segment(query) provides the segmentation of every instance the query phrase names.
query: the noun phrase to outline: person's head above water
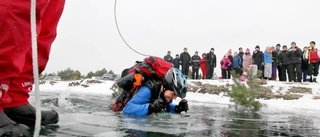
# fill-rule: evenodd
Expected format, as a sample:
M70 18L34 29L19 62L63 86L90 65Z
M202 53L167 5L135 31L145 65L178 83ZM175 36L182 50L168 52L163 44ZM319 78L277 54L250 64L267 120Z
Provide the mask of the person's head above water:
M171 68L166 74L164 78L164 89L166 92L164 93L166 100L171 99L175 99L176 97L185 98L188 86L188 83L186 78L181 72L181 71L175 68ZM171 91L171 93L166 91Z

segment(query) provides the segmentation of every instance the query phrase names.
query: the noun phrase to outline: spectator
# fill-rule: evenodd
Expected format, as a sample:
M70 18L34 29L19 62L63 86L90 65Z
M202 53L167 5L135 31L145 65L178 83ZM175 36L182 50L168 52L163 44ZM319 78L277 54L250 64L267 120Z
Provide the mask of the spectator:
M198 56L198 51L197 51L194 53L196 54L191 57L192 67L192 79L198 79L199 74L200 60L201 59L199 55Z
M292 42L291 44L291 48L289 48L289 65L290 63L289 67L290 71L289 75L292 75L290 76L289 77L289 82L301 82L302 78L301 67L301 62L302 52L300 48L298 48L295 42Z
M250 51L249 47L248 49L247 47L245 54L243 56L243 62L242 66L246 69L248 69L252 66L249 65L252 65L252 57Z
M264 53L264 66L265 64L264 69L264 76L265 78L270 80L272 75L272 55L271 48L269 47L267 47Z
M275 53L277 54L277 58L276 61L277 59L277 63L278 77L280 81L281 73L279 62L278 57L281 52L280 47L281 49L281 45L279 44L277 44L276 47Z
M309 62L308 68L308 72L307 79L311 82L317 82L317 77L319 70L319 59L320 51L315 47L316 43L313 41L310 42L310 47L308 49L308 53L306 58L308 59L308 64ZM311 77L313 73L313 78L311 81Z
M276 80L277 78L277 74L278 60L278 53L273 45L271 48L271 50L272 54L271 52L272 58L272 73L271 80Z
M222 77L223 79L227 79L227 72L229 69L229 68L232 64L229 58L227 57L230 55L226 54L225 55L220 62L221 67L221 71Z
M180 65L181 61L180 62L179 54L176 54L176 56L173 60L173 64L175 68L180 69Z
M230 79L231 77L231 72L233 69L232 65L230 65L227 71L227 79ZM233 58L232 51L230 48L228 52L227 55L228 53L228 57L231 63L232 61L233 63Z
M206 68L207 70L206 61L206 53L204 53L203 52L202 57L200 61L200 68L202 72L202 79L206 79Z
M255 51L254 51L252 56L253 60L253 64L257 65L259 71L260 70L263 74L264 64L264 54L260 51L260 47L258 45L255 47ZM262 73L261 78L264 76Z
M188 49L186 48L184 48L184 50L180 55L181 64L182 68L182 72L186 77L188 76L189 68L191 62L191 58L189 52L188 54Z
M216 68L216 55L214 53L214 48L211 48L209 52L208 54L207 52L206 58L206 62L207 70L206 68L207 72L206 79L211 79L213 75L214 71L214 68Z
M287 46L285 45L282 46L282 51L280 53L278 57L279 64L281 73L281 75L279 79L281 81L287 81L287 74L290 78L289 72L290 74L289 69L290 71L289 66L289 58L288 54L289 54L287 50Z
M239 47L238 52L239 52L238 55L241 59L243 62L243 54L244 56L243 48L241 47ZM240 65L241 67L242 69L242 64Z
M303 49L303 53L301 67L303 79L303 82L307 82L308 68L308 60L307 56L308 52L308 48L306 45Z
M241 68L242 62L240 55L239 56L237 52L234 52L234 55L232 64L233 70L234 70L236 74L241 75L240 73L241 71L240 72Z
M172 52L168 51L166 56L164 56L164 60L168 62L173 63L173 56L172 58L171 53Z

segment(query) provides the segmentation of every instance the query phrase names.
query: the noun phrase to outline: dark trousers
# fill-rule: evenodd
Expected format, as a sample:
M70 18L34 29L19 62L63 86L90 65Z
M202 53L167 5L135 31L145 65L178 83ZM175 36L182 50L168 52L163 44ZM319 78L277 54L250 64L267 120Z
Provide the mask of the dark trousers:
M222 78L225 79L227 79L227 71L230 69L221 69Z
M258 70L262 71L260 78L262 79L264 76L264 65L263 67L260 63L258 66L257 64Z
M188 76L189 68L189 64L183 64L182 67L182 73L187 76Z
M304 69L306 68L302 69L301 68L302 72L303 82L306 82L308 80L306 78L308 73L308 69Z
M231 72L233 68L231 67L230 66L227 70L227 75L226 79L231 79Z
M287 74L289 74L289 65L282 65L280 66L281 74L281 75L279 79L281 80L279 81L287 81Z
M206 79L212 79L214 71L214 66L212 65L207 65L207 72Z
M301 63L297 64L290 64L289 67L289 73L290 71L289 76L289 82L293 81L296 82L301 82L302 76L301 67Z
M279 82L281 78L282 73L281 75L282 71L281 73L281 66L279 65L277 66L278 74Z
M199 68L192 68L192 79L198 79L199 73Z
M237 68L233 68L233 69L235 72L235 74L240 75L243 74L242 73L241 69ZM241 74L240 74L240 73L241 73Z
M319 63L309 63L308 68L308 75L313 76L311 75L316 76L317 76L319 72Z

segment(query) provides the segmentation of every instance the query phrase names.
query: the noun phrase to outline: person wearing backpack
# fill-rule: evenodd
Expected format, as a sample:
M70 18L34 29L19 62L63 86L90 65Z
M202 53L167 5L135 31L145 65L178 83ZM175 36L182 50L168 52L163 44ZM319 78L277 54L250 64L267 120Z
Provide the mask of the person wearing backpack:
M135 95L126 104L123 109L123 114L138 116L144 117L149 115L153 113L159 113L164 111L174 113L180 113L188 110L188 102L185 98L188 86L187 80L180 70L176 69L177 68L172 67L166 74L163 79L163 81L155 79L150 79L145 82L137 91ZM172 104L172 100L179 97L183 99L177 105Z
M320 50L315 47L316 44L315 41L311 41L310 44L310 46L308 48L308 53L307 53L305 58L309 59L308 60L308 74L306 80L307 78L307 81L313 82L317 82L317 78L319 71L320 54Z
M198 79L199 75L200 60L201 60L200 56L198 55L198 51L197 51L194 53L196 54L191 57L192 67L192 79Z

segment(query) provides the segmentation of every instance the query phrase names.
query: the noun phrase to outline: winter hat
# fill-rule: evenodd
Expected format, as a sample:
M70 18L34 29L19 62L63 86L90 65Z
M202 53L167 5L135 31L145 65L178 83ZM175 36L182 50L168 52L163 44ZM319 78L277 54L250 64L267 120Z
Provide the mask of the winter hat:
M249 52L250 54L250 49L248 48L247 47L246 52Z
M214 48L209 49L212 50L214 50Z
M261 49L260 48L258 44L255 48L255 49L257 48Z
M234 54L238 54L238 52L234 52Z

